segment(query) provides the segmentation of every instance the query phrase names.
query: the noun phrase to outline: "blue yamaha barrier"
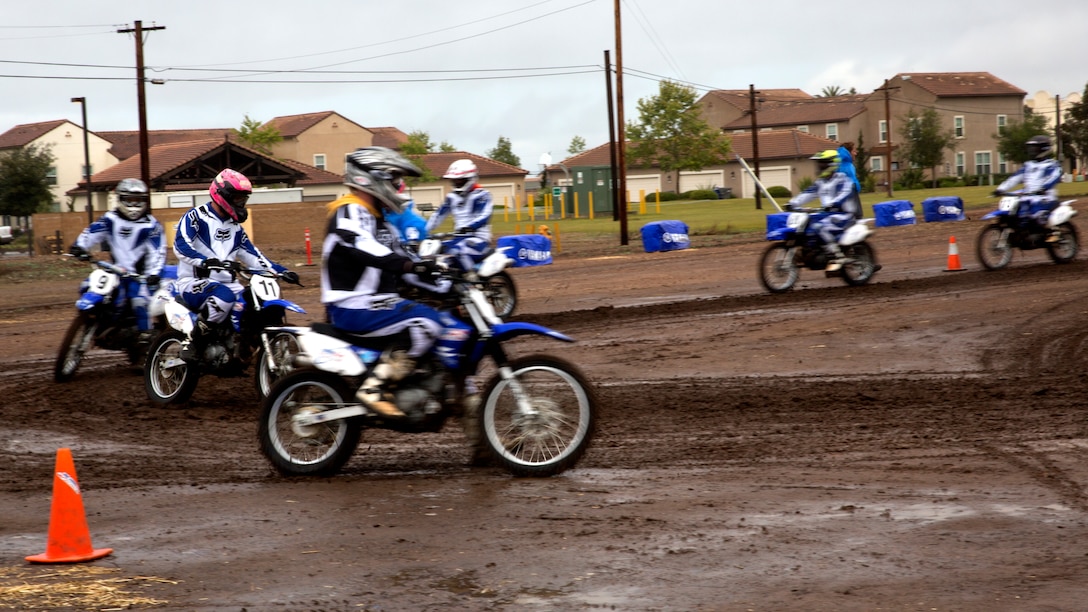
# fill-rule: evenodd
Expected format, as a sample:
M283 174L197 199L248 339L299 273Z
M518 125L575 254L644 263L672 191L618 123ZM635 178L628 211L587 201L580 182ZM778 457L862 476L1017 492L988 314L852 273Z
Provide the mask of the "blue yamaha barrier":
M881 203L874 204L873 208L875 219L875 225L878 227L908 225L914 225L916 222L916 215L913 209L913 204L907 200L894 200Z
M957 196L941 196L928 198L922 202L922 206L925 220L927 222L961 221L966 219L963 210L963 202L961 198Z
M514 266L519 267L552 264L551 241L548 237L537 234L525 234L499 237L496 242L497 247L510 247L506 252L507 256L514 260Z
M666 251L686 249L690 247L689 229L687 224L676 220L667 220L648 223L641 228L641 234L644 248L646 252Z

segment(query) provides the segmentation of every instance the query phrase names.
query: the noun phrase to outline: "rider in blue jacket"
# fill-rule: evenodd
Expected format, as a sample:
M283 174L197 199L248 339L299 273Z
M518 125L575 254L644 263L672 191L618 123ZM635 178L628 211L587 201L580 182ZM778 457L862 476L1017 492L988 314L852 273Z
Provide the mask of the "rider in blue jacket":
M813 223L812 227L820 237L831 261L825 270L832 271L840 269L845 262L845 257L838 245L837 238L847 226L855 220L858 212L854 183L847 175L839 170L841 159L837 150L825 150L809 158L817 162L818 176L812 185L789 201L786 210L793 210L812 200L819 198L824 211L831 213L821 220Z

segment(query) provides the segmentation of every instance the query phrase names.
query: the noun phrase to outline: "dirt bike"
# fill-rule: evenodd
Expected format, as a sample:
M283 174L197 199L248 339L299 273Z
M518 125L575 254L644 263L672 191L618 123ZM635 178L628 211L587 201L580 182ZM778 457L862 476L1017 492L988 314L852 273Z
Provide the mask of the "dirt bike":
M1004 268L1012 261L1013 249L1028 250L1046 248L1051 261L1059 264L1073 261L1079 250L1078 232L1071 220L1078 212L1070 206L1074 200L1063 201L1049 213L1044 227L1034 220L1033 215L1044 210L1043 205L1032 202L1022 205L1022 192L1002 195L997 209L985 215L983 220L993 220L979 234L976 245L978 259L987 270L998 270Z
M149 333L141 335L135 313L128 299L118 307L116 303L122 282L134 279L146 285L146 276L131 272L122 267L106 261L94 261L95 268L81 285L81 294L76 303L77 314L63 338L54 366L54 381L66 382L72 379L87 352L93 347L109 350L126 352L130 364L136 365L145 357L151 338L165 327L162 310L154 308L155 296L149 300L148 308L154 325ZM170 281L176 274L176 266L167 266L163 271L156 295L169 295Z
M831 259L824 248L822 239L813 228L814 223L832 214L811 209L798 209L776 217L786 220L780 227L769 222L766 239L774 242L763 253L759 266L759 277L762 284L768 291L775 293L789 291L795 284L803 267L818 271L827 269ZM825 272L826 276L840 276L849 286L865 285L881 267L876 261L875 251L866 240L873 232L868 224L873 219L857 219L840 234L838 244L847 261L839 269Z
M145 389L150 402L162 405L182 403L191 398L200 377L208 374L223 377L245 376L249 363L255 363L255 388L261 398L267 394L275 381L291 370L291 356L299 350L294 334L276 332L275 328L286 324L286 311L305 313L304 309L289 300L282 299L278 282L279 274L272 271L244 269L236 262L228 261L208 269L229 271L234 277L248 282L227 321L221 324L208 325L199 319L196 313L177 296L164 299L165 317L168 327L149 348L144 370ZM193 331L198 324L208 326L201 336L195 356L183 354L193 341Z
M494 253L500 253L504 256L509 247L491 248L479 256L472 257L472 265L466 279L478 283L485 296L491 304L497 316L504 319L513 314L517 305L517 289L512 277L506 269L512 264L513 260L508 258L506 265L489 275L481 274L481 262ZM442 261L447 265L463 269L468 266L460 258L451 254L450 249L463 235L451 233L437 233L419 241L406 241L404 244L407 250L422 257L433 257ZM405 298L423 302L433 306L438 305L430 293L409 284L403 283L400 293Z
M526 322L504 323L495 313L479 284L463 271L452 267L441 274L452 284L441 312L445 327L432 352L418 359L415 371L389 388L398 408L408 416L390 420L360 404L354 393L391 345L404 340L360 336L341 331L324 322L293 328L302 350L295 359L300 367L278 381L263 402L259 425L260 448L276 470L287 476L335 474L352 456L365 428L385 428L407 433L438 432L449 417L459 417L476 461L494 460L516 476L551 476L571 467L583 456L593 436L597 407L596 394L578 368L564 359L541 354L510 359L502 343L522 335L538 335L570 343L574 340L556 331ZM505 265L502 253L493 253L480 264L479 276L488 277ZM487 357L494 364L494 371L480 392L476 394L474 381Z

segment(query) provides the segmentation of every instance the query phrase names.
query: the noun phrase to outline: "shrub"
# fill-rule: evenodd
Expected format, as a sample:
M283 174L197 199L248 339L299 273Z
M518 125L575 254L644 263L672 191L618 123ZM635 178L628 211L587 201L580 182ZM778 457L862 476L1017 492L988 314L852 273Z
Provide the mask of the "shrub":
M648 203L653 202L659 202L674 201L680 199L680 196L673 192L655 192L646 194L646 200Z
M792 197L792 192L787 188L783 186L775 185L777 186L772 186L767 189L769 195L774 198L788 198Z
M694 200L715 200L719 199L717 193L710 189L695 189L684 194L687 199Z
M963 187L964 185L963 180L958 177L943 177L938 180L938 185L940 188Z
M803 191L810 187L814 182L814 178L807 176L801 178L798 182L799 191Z
M864 180L861 181L862 185L862 189L864 192L871 193L876 191L876 177L871 173L866 176Z

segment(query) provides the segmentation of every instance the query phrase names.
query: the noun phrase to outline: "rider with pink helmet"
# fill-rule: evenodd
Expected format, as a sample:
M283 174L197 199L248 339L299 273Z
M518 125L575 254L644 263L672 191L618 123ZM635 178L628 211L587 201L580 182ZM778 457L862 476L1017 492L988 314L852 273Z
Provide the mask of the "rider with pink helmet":
M211 201L190 210L179 220L173 247L179 261L176 287L182 300L193 310L199 313L199 321L207 325L216 325L226 322L243 288L231 272L220 268L227 262L239 262L248 269L275 270L285 282L298 284L298 275L265 257L250 240L242 224L248 217L247 202L252 192L252 184L247 177L232 169L225 169L216 176L209 188ZM198 334L194 332L194 343L198 343Z

